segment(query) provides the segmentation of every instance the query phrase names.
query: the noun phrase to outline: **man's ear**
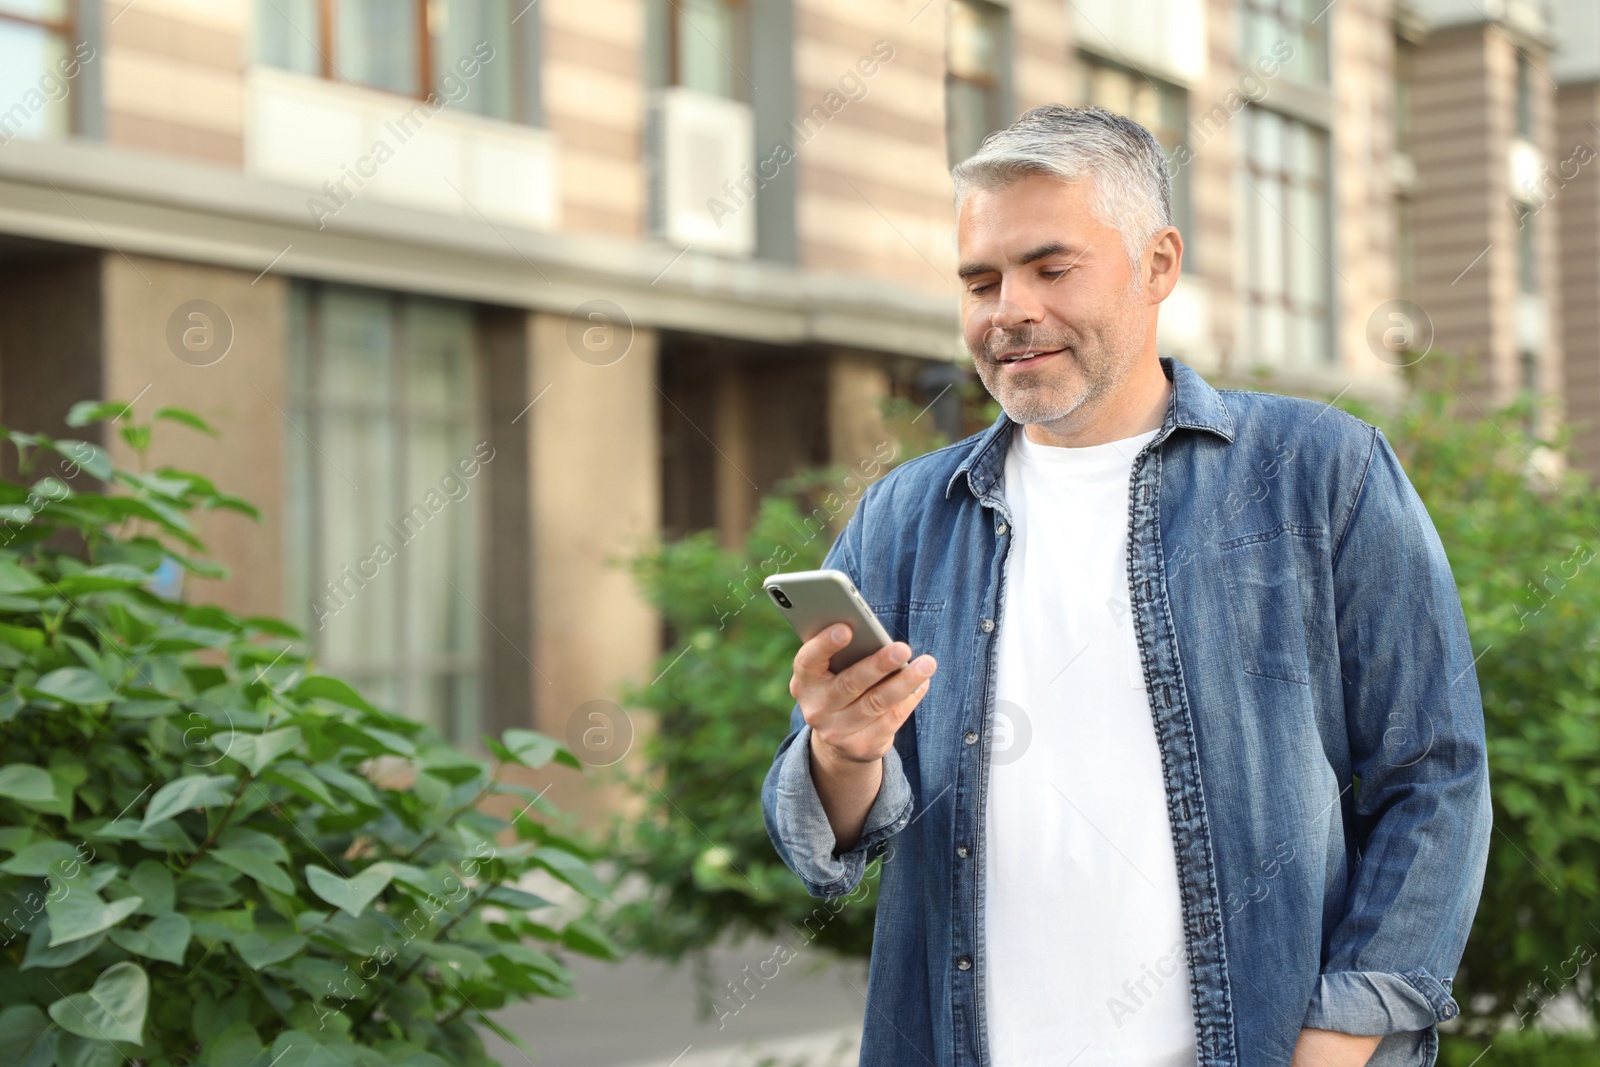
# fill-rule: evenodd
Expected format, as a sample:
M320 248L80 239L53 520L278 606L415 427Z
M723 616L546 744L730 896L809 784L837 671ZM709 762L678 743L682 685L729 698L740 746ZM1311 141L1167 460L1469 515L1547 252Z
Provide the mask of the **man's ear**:
M1145 274L1145 288L1149 303L1156 304L1164 301L1176 285L1180 273L1183 250L1182 234L1174 227L1168 226L1156 234L1151 241L1141 266Z

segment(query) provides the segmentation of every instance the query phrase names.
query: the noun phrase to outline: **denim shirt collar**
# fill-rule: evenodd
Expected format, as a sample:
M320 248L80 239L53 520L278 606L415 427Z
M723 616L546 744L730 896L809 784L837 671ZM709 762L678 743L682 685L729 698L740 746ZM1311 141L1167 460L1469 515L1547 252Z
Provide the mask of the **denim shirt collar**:
M1219 393L1188 365L1172 356L1160 356L1159 361L1173 388L1162 427L1148 448L1158 444L1179 427L1210 431L1230 443L1234 440L1233 420ZM1011 429L1015 424L1003 410L994 423L976 442L948 481L945 494L947 500L958 479L965 474L968 487L980 501L997 480L1003 467L1006 446L1009 442Z

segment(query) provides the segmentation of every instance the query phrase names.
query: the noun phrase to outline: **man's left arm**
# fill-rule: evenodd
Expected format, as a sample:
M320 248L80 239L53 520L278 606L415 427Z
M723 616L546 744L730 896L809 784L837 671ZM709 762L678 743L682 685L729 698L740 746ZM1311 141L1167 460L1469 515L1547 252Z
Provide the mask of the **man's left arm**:
M1382 432L1374 430L1368 465L1333 551L1333 586L1353 785L1358 860L1351 874L1343 916L1329 939L1327 958L1310 1001L1293 1067L1420 1065L1426 1031L1460 1011L1448 987L1462 956L1481 892L1492 826L1483 710L1462 605L1448 561L1432 521Z

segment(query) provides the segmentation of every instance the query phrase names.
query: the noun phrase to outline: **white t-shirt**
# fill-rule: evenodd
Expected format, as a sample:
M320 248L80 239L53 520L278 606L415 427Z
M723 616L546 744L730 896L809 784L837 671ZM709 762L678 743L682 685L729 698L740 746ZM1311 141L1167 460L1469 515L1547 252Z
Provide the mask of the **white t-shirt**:
M1193 1067L1196 1051L1176 863L1156 736L1129 609L1127 562L1129 483L1133 458L1157 431L1099 445L1072 448L1036 444L1018 426L1008 450L1001 493L1013 518L997 650L996 708L985 824L985 997L990 1060L1001 1067Z

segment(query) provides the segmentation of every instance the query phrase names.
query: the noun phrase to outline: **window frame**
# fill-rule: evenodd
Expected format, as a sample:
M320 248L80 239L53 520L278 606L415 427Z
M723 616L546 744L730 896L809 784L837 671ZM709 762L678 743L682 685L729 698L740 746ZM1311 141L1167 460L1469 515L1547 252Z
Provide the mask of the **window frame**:
M1525 48L1518 47L1515 51L1516 56L1514 80L1514 124L1515 136L1524 140L1533 141L1535 136L1534 95L1532 80L1534 72L1534 60Z
M1289 80L1297 84L1328 89L1332 80L1332 43L1328 25L1321 20L1328 14L1328 8L1309 20L1288 9L1293 0L1240 0L1236 8L1240 27L1245 27L1253 17L1263 17L1276 23L1283 37L1302 46L1309 55L1298 65L1284 64L1290 72L1297 67L1311 70L1312 77L1304 80L1290 75ZM1238 35L1241 59L1248 64L1250 57L1244 54L1249 44L1248 29Z
M70 0L66 5L66 14L59 20L44 19L16 13L0 8L0 20L44 29L61 35L70 41L74 34L77 22L77 4Z
M73 41L78 38L81 20L78 0L67 0L64 5L65 13L59 20L37 18L0 9L0 21L17 25L37 28L59 36L64 46L64 51L69 57L73 55ZM68 106L65 134L70 136L84 133L85 124L83 112L84 103L81 91L72 92L66 102Z
M435 92L437 83L450 68L438 68L429 0L400 0L412 5L414 31L416 35L416 90L409 93L349 78L335 65L334 58L339 54L338 7L341 0L314 0L318 40L310 42L316 55L316 72L302 72L331 82L343 82L371 91L389 93L403 98L424 101ZM513 18L511 39L506 42L512 67L510 86L511 115L503 117L473 112L486 119L534 127L541 125L541 97L536 73L532 68L538 56L537 38L529 35L538 31L536 3ZM531 19L529 27L519 33L517 23L523 18ZM264 61L254 59L276 69L286 69Z
M1171 187L1171 212L1173 224L1179 229L1184 241L1185 269L1195 269L1198 265L1195 244L1198 229L1194 219L1193 190L1188 166L1176 166L1171 157L1181 150L1192 158L1193 150L1188 137L1191 114L1191 91L1182 85L1107 57L1091 50L1079 49L1075 58L1080 77L1080 104L1093 105L1092 92L1084 86L1093 78L1096 69L1108 70L1132 79L1143 79L1159 91L1177 95L1181 121L1172 131L1177 140L1170 150L1164 145ZM1158 130L1151 133L1160 141ZM1135 116L1124 115L1134 121L1139 121Z
M994 19L996 26L996 53L993 76L978 78L956 73L950 62L950 42L947 38L943 59L945 68L943 101L945 108L945 130L948 162L951 168L969 156L958 154L950 135L952 114L950 105L953 87L958 84L977 88L984 96L989 114L986 123L992 132L1005 126L1012 108L1011 99L1014 44L1011 14L1008 6L988 0L946 0L948 11L964 6L983 10L983 14Z
M733 20L734 55L721 57L728 63L732 77L729 82L734 91L727 99L750 103L750 94L743 68L749 65L748 56L751 50L753 16L752 5L745 0L713 0L729 11ZM680 62L683 24L688 18L687 11L675 0L668 0L666 19L666 84L670 87L686 87Z
M1320 213L1322 230L1332 245L1336 229L1334 213L1334 144L1332 130L1293 114L1250 103L1238 115L1244 120L1235 181L1250 180L1238 188L1249 196L1264 197L1260 184L1263 179L1273 181L1285 194L1282 212L1268 200L1266 207L1280 216L1284 245L1281 249L1283 286L1277 303L1289 324L1300 319L1293 262L1296 242L1312 243L1293 223L1288 194L1298 187L1290 180L1298 177L1280 160L1278 171L1269 172L1260 165L1253 146L1254 125L1264 113L1280 123L1300 126L1322 139L1321 188L1314 201ZM1236 326L1234 350L1243 356L1248 367L1273 367L1288 370L1315 370L1338 366L1336 267L1329 253L1312 245L1316 258L1324 263L1317 295L1310 308L1320 310L1323 355L1314 359L1295 356L1296 338L1285 335L1283 359L1272 363L1253 332L1251 317L1259 321L1259 315L1242 318ZM1242 212L1238 221L1239 275L1235 281L1239 310L1268 306L1261 288L1254 280L1257 235L1250 215Z
M315 623L315 604L325 603L324 581L339 581L340 571L326 571L327 518L320 501L330 474L321 446L329 440L326 418L340 413L374 415L387 420L396 445L386 490L400 509L410 503L407 427L420 419L438 419L438 412L417 411L406 392L411 356L407 324L408 309L419 304L455 305L471 313L471 344L466 356L468 380L463 408L468 440L487 439L483 399L488 370L478 307L468 302L317 280L294 279L290 330L297 315L303 334L289 338L292 350L285 376L285 417L311 450L292 447L285 452L286 481L285 584L290 587L291 615ZM395 626L386 660L334 660L331 668L352 680L359 690L386 679L393 687L392 712L415 721L426 721L457 747L472 747L493 713L488 700L491 660L483 617L470 599L473 634L470 652L443 651L420 657L412 650L413 561L402 545L394 554L393 571L377 575L396 584L393 599ZM326 367L324 318L327 296L343 292L382 301L392 339L384 370L388 397L382 401L329 400L322 385ZM489 516L486 483L449 506L473 508L469 538L476 540L471 595L480 600L488 563ZM430 681L468 678L475 694L468 723L455 722L427 704ZM304 627L312 654L325 661L329 655L314 625Z

